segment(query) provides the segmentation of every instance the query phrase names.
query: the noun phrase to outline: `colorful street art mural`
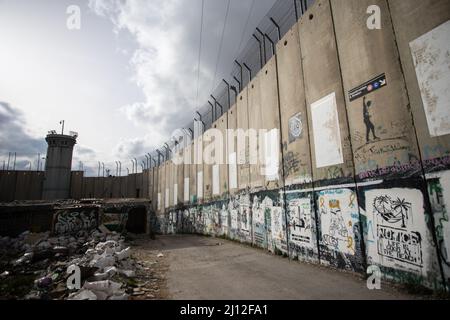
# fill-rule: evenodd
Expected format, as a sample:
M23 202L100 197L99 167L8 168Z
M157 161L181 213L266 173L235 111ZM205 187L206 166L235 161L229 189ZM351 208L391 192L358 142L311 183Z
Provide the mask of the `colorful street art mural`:
M346 187L316 191L289 190L263 191L254 194L242 193L225 200L201 206L194 206L175 211L167 216L165 224L161 222L163 233L189 233L226 238L265 249L275 254L288 255L290 259L313 263L318 263L334 268L364 274L368 266L378 265L386 279L405 283L413 283L432 288L442 288L438 261L433 243L433 235L430 218L425 209L424 195L422 190L391 186L374 183L367 187L352 188ZM435 228L445 273L448 277L450 269L448 264L449 232L448 216L445 205L448 200L448 186L441 182L442 178L437 177L429 182L429 192L433 208Z

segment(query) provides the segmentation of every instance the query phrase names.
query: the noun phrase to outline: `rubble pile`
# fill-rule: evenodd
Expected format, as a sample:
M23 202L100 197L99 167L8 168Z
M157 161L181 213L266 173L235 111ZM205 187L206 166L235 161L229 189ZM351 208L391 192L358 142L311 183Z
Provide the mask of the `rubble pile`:
M120 234L107 232L104 228L90 232L82 231L74 235L51 237L49 233L34 234L29 232L22 233L18 238L0 237L0 299L58 299L81 300L127 300L134 292L136 271L143 267L132 258L130 248L125 246L125 239ZM79 275L78 288L76 278L77 270Z

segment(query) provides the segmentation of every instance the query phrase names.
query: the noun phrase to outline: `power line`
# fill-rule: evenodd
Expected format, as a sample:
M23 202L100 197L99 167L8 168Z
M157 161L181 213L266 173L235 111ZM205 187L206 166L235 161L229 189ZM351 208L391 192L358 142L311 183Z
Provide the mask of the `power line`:
M234 56L236 59L242 47L243 42L245 37L249 22L250 22L251 16L253 12L255 3L256 3L256 0L253 0L248 14L244 28L238 48Z
M200 36L199 45L198 59L197 78L197 84L196 103L196 108L198 104L199 93L199 89L200 69L201 60L202 42L203 33L204 13L204 0L202 0L201 20Z
M213 91L214 88L217 75L218 67L222 51L224 36L226 27L228 20L230 5L230 0L228 0L225 18L224 21L224 23L222 31L221 40L219 48L218 55L216 63L214 79L212 83L212 87L211 91Z

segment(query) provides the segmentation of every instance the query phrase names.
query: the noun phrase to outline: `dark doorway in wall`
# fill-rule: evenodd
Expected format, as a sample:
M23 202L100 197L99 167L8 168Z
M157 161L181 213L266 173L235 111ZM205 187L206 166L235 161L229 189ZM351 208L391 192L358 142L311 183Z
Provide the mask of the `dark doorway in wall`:
M136 197L137 199L140 198L140 189L136 189Z
M126 230L131 233L137 234L141 234L146 232L146 209L144 208L134 208L129 211L128 216L126 227Z

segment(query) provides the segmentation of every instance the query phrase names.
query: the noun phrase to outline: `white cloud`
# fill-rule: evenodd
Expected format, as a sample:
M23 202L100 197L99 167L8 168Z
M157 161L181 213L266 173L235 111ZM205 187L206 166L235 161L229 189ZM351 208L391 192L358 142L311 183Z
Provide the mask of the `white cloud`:
M140 139L126 141L131 145L137 145L137 140L142 141L139 145L154 146L161 145L170 138L170 134L174 129L187 125L192 119L195 110L206 103L212 87L218 47L222 30L226 1L206 1L202 57L200 77L200 93L198 103L196 103L197 82L197 60L199 41L201 1L185 0L157 0L147 1L133 0L125 1L103 0L89 0L89 7L100 16L109 18L117 32L128 32L136 41L138 48L133 54L130 64L134 72L133 80L142 90L145 100L131 102L120 109L123 114L136 125L148 128L148 137L151 137L151 144ZM230 19L226 30L222 56L217 79L229 74L234 59L233 55L236 51L251 1L232 1ZM257 22L266 11L268 6L272 4L273 0L259 1L263 11L254 15L253 19ZM139 148L135 147L123 152L138 152Z
M186 25L175 23L186 7L186 2L182 3L178 0L148 1L130 1L90 0L90 7L98 14L109 18L114 24L116 30L127 31L134 37L139 47L134 53L130 63L134 71L133 81L142 89L146 101L137 101L124 106L121 109L125 116L135 124L149 127L149 133L164 133L168 135L175 127L183 124L173 119L182 119L178 113L183 112L184 119L188 118L194 104L193 98L194 86L193 76L196 72L196 66L186 62L192 61L191 43L187 40L196 22ZM169 137L161 135L161 141L153 141L160 144Z

